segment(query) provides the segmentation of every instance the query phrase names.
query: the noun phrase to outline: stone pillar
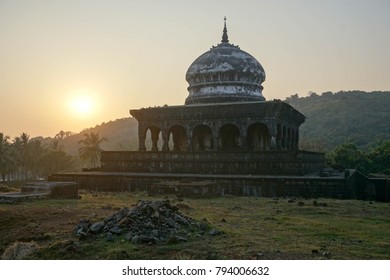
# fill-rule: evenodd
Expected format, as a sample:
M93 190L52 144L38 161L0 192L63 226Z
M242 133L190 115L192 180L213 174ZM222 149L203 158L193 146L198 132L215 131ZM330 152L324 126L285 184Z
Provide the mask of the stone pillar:
M167 130L165 129L162 130L162 134L163 144L162 151L169 151L169 135Z
M272 135L270 139L270 149L272 150L276 150L277 148L276 136Z
M247 137L246 133L242 132L240 135L240 140L239 138L240 142L239 145L241 150L244 151L249 150L249 148L247 142Z
M213 136L212 139L213 147L212 145L212 150L215 151L219 151L220 146L220 142L218 141L220 141L219 137Z
M281 133L281 149L284 150L286 149L286 128L283 124L282 126Z
M186 129L186 136L187 134L186 143L186 150L189 151L193 151L193 150L192 144L193 146L192 138L192 134L194 132L190 129Z
M270 144L269 149L272 150L276 150L278 149L277 136L277 124L275 123L273 123L267 126L269 133L269 142L270 140L269 146Z
M155 129L151 130L152 146L152 151L158 151L158 146L157 146L159 138L159 131L158 129Z
M146 137L146 132L144 128L139 124L138 129L139 146L139 151L146 151L145 141Z
M239 150L244 151L250 150L249 149L247 141L247 131L248 129L247 124L240 124L239 126L238 124L239 132Z
M286 140L287 138L286 142L286 146L287 150L291 150L291 131L290 127L287 127L286 129L287 135Z

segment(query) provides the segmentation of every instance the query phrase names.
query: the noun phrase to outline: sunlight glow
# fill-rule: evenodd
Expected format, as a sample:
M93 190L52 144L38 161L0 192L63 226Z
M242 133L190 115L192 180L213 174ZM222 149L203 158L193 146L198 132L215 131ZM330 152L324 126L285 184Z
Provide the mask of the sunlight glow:
M74 113L80 116L86 116L90 114L91 114L92 111L94 106L93 105L93 100L87 95L77 95L71 100L70 105L71 108Z

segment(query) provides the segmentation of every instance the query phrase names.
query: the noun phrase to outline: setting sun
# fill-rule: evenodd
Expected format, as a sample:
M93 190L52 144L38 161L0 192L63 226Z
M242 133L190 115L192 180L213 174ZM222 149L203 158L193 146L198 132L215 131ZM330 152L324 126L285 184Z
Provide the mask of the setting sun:
M71 101L70 105L73 112L79 115L88 115L92 112L93 108L93 102L91 98L87 95L76 95Z
M91 99L87 96L84 96L80 95L82 96L77 96L72 102L72 107L75 112L81 114L88 114L91 112L92 108L92 103Z

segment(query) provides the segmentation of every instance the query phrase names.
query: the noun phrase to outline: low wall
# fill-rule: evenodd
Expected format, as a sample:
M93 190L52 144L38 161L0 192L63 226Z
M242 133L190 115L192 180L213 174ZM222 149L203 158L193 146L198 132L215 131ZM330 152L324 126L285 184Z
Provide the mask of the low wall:
M146 191L152 194L176 194L191 197L220 196L228 194L240 196L275 197L288 196L313 198L318 197L347 198L357 198L353 196L354 192L344 178L330 178L295 176L296 177L280 176L265 176L211 175L177 174L136 174L108 172L83 172L85 173L63 174L54 174L48 180L72 181L77 182L80 188L98 191Z
M107 151L102 153L101 162L103 171L135 172L174 173L218 174L261 175L302 175L317 172L324 167L324 154L302 151L276 151L252 152L245 153L241 152L231 153L213 152L123 152Z

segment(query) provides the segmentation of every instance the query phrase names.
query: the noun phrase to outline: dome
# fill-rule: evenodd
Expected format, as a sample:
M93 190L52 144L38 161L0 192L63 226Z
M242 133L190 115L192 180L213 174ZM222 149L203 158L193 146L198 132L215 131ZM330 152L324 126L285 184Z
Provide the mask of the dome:
M186 80L189 84L188 90L189 94L185 102L186 105L192 104L215 103L234 102L257 101L264 101L265 99L262 94L262 84L265 80L265 71L259 62L252 56L238 47L229 43L226 26L226 18L221 43L204 53L193 62L188 69L186 75Z

